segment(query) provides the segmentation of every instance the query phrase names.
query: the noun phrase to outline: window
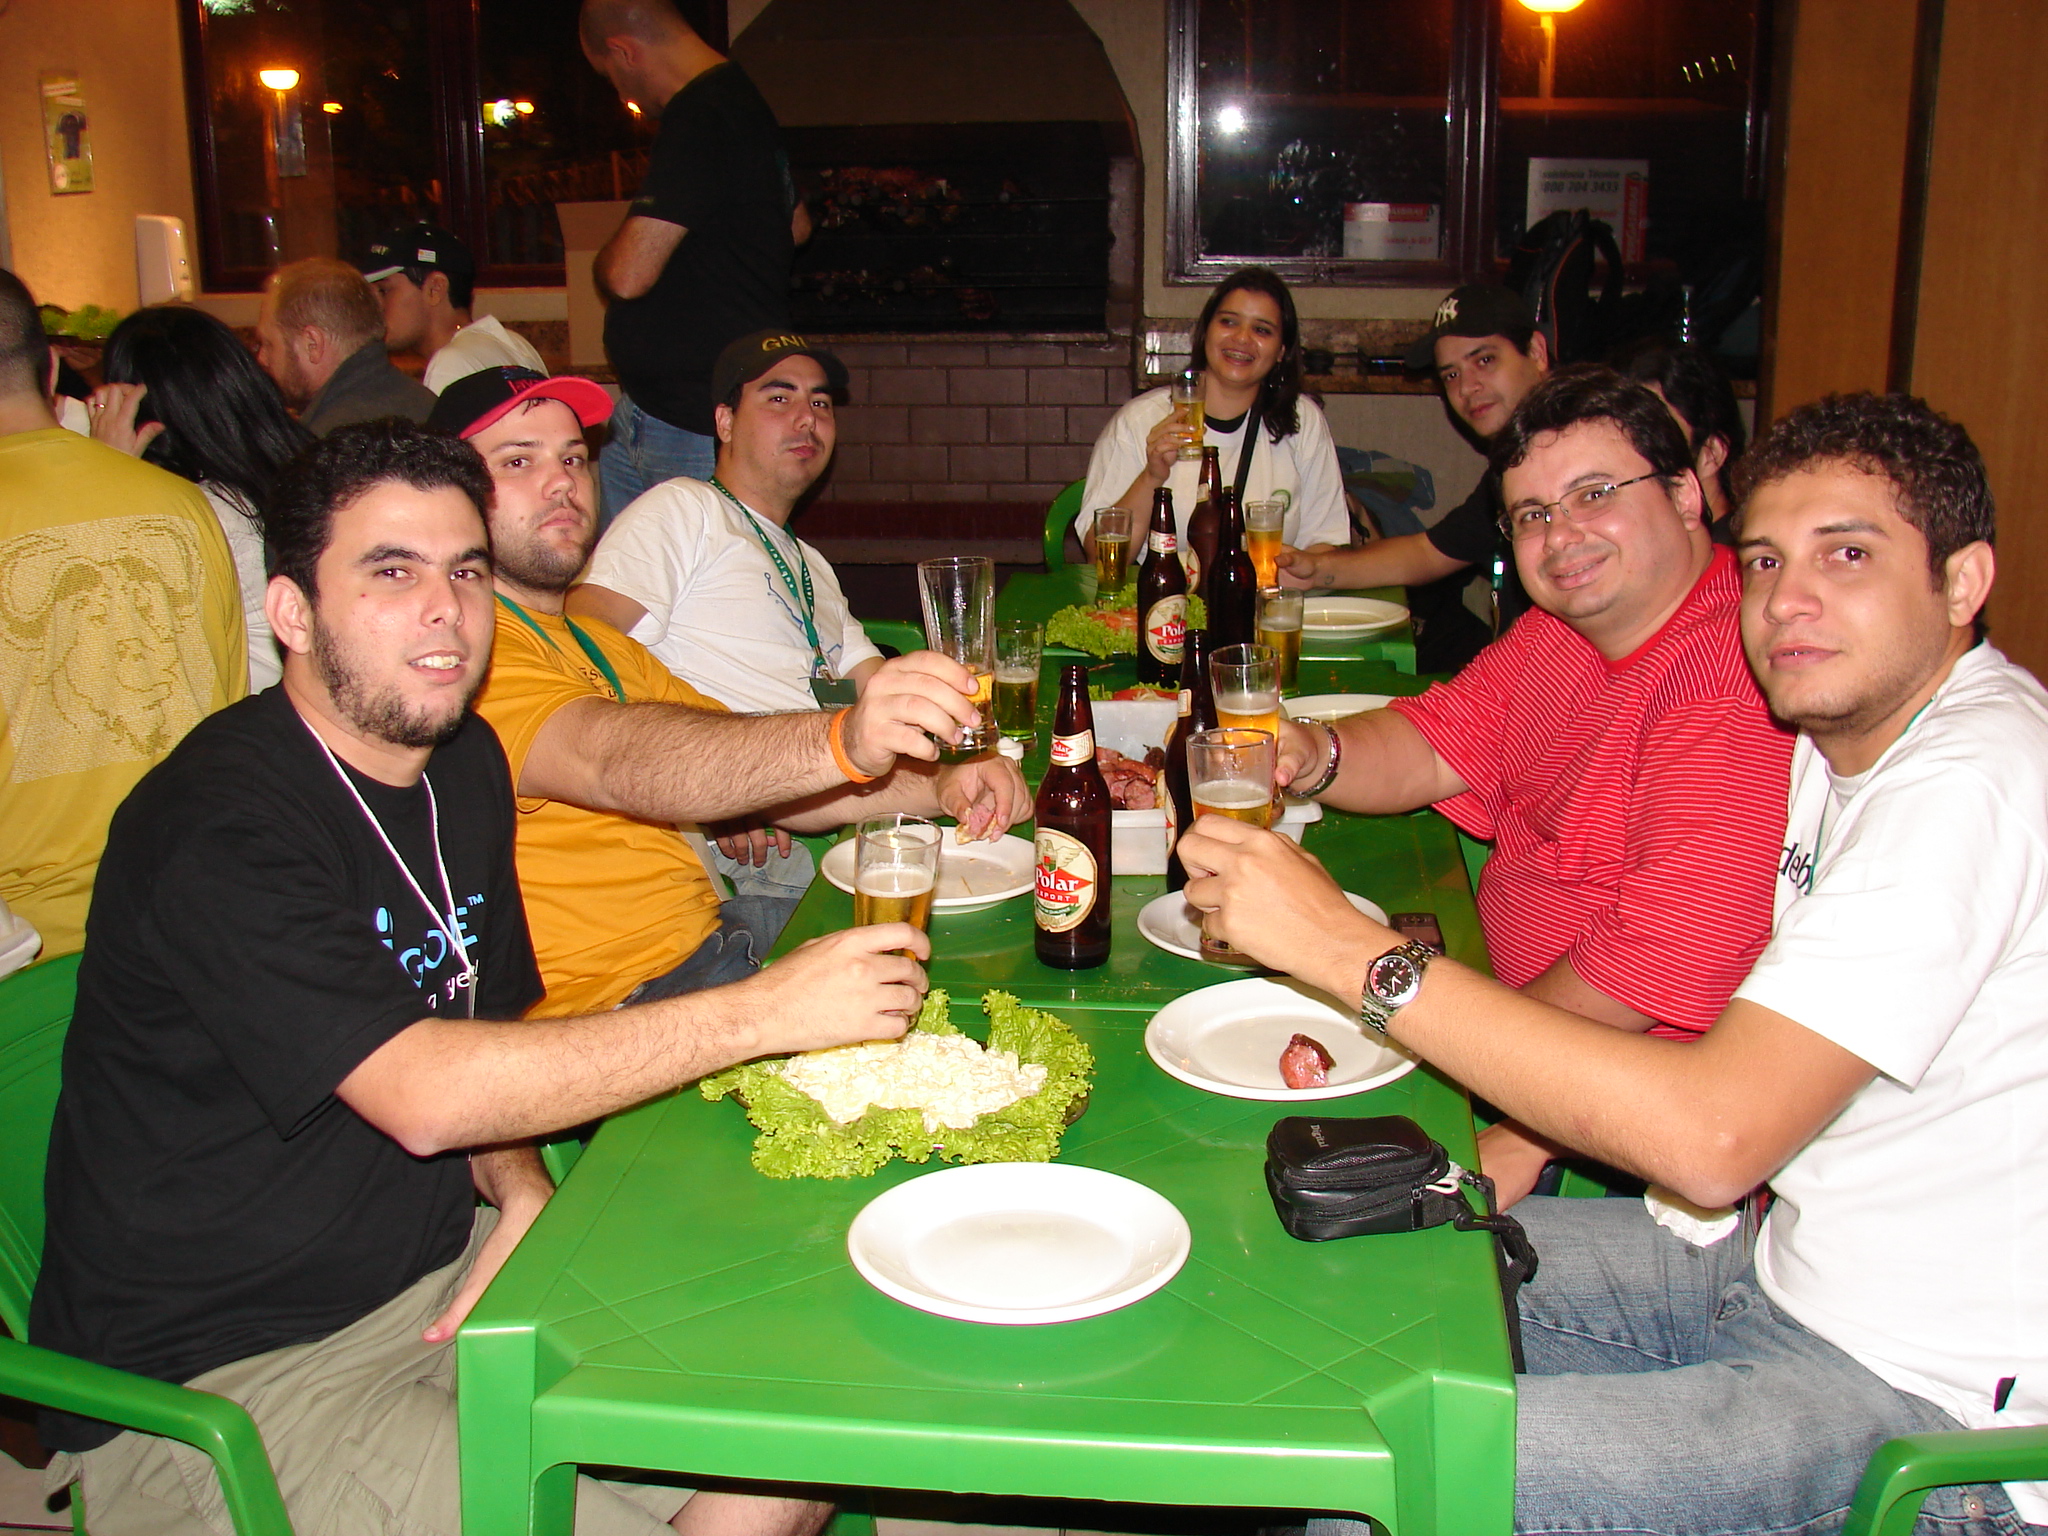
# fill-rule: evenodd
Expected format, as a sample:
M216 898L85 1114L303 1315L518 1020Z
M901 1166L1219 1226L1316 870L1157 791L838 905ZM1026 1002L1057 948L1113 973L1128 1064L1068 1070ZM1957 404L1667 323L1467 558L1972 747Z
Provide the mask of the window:
M483 282L504 285L560 283L562 248L555 203L631 196L643 170L653 121L634 118L580 54L573 7L558 0L427 0L397 5L361 0L181 0L203 277L209 291L254 290L278 264L311 255L353 255L394 224L429 218L449 226L477 252ZM724 40L705 0L684 0L680 8L716 46Z
M1761 221L1766 0L1584 0L1566 12L1539 16L1523 0L1172 0L1167 254L1169 280L1208 284L1243 262L1264 262L1298 282L1428 285L1494 276L1524 228L1553 208L1588 206L1615 225L1632 278L1684 271Z

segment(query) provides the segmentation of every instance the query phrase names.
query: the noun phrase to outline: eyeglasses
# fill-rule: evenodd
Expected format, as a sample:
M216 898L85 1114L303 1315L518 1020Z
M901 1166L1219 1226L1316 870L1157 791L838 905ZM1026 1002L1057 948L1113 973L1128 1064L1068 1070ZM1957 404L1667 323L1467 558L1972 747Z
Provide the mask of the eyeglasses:
M1496 521L1503 534L1512 540L1534 537L1552 521L1554 511L1561 510L1572 523L1584 523L1608 509L1611 498L1622 489L1646 480L1662 478L1661 472L1652 471L1622 482L1606 482L1578 487L1553 503L1521 503L1501 514Z

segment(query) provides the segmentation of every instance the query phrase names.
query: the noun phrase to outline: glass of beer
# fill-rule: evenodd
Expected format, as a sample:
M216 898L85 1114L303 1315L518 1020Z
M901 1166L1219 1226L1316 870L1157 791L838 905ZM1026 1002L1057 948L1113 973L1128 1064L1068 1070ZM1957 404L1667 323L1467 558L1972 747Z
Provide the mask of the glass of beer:
M928 932L943 836L942 829L928 820L900 813L889 813L866 819L858 826L854 891L854 925L862 926L905 921Z
M1112 606L1128 579L1130 561L1132 518L1128 509L1113 506L1099 509L1093 514L1093 522L1098 606Z
M1283 537L1286 503L1278 500L1259 500L1243 503L1246 549L1253 562L1259 588L1266 588L1278 585L1278 559Z
M1260 594L1258 625L1258 643L1272 649L1277 659L1278 681L1282 693L1294 691L1297 686L1304 608L1304 592L1276 587L1264 588Z
M1035 715L1041 671L1044 633L1043 625L1034 621L1014 620L997 624L994 696L996 723L1001 735L1029 741L1036 735Z
M1199 461L1202 457L1202 443L1205 426L1205 408L1202 373L1190 368L1176 376L1169 387L1172 420L1190 428L1194 435L1192 442L1182 447L1177 456L1180 461Z
M1277 740L1279 735L1280 689L1277 653L1270 647L1263 644L1223 646L1211 654L1209 667L1219 726L1261 730Z
M1187 760L1191 800L1194 816L1222 815L1263 829L1271 827L1274 814L1275 735L1266 730L1227 727L1193 734L1187 742ZM1201 942L1203 958L1225 964L1252 965L1257 962L1208 935L1205 928Z
M948 761L961 761L992 748L997 738L993 710L995 658L995 580L993 560L985 555L926 560L917 565L928 648L963 664L974 676L977 688L974 700L979 713L979 723L963 729L958 746L942 746L941 757Z

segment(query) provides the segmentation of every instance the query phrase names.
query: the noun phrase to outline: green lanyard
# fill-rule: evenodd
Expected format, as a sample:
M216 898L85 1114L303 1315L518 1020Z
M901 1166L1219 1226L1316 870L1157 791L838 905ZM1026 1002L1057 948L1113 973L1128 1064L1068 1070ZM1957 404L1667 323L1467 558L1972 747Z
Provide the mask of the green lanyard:
M714 475L708 483L746 516L748 526L771 560L797 607L799 620L807 641L814 653L814 677L830 678L833 673L824 655L814 620L815 600L813 584L807 561L799 559L802 580L800 587L784 556L763 530L757 516Z
M601 674L611 689L616 702L627 703L622 684L612 664L585 631L563 613L562 620L582 651ZM522 622L551 649L563 655L558 644L525 610L499 592L496 600Z

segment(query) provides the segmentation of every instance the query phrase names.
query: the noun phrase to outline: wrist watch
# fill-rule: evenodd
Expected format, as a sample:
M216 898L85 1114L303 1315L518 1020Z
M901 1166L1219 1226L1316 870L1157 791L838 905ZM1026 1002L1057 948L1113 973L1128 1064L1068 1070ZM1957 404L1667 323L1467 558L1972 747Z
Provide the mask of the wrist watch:
M1383 953L1369 965L1359 1004L1359 1018L1362 1026L1383 1039L1387 1038L1386 1026L1395 1012L1413 1001L1419 993L1427 966L1438 955L1438 951L1418 941L1406 941Z

